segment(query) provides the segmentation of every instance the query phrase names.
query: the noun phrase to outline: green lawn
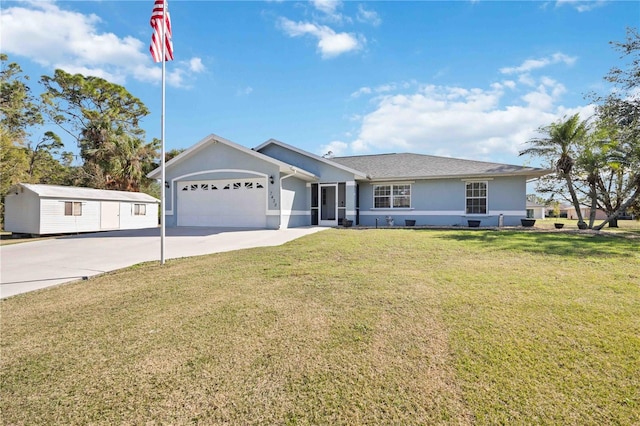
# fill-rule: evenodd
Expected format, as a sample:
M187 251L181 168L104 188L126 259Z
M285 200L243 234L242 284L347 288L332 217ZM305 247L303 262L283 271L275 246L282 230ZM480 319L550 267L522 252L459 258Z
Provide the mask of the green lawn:
M586 234L499 231L367 230L350 229L322 231L279 247L247 250L138 266L87 281L2 300L0 408L4 424L353 424L513 424L640 425L640 239Z

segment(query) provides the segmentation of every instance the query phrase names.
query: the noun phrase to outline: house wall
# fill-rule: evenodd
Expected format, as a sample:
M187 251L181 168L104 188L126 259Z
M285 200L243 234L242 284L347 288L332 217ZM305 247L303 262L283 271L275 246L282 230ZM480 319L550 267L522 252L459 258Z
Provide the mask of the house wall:
M100 201L91 200L69 199L40 199L40 234L74 233L79 232L90 232L100 230ZM82 202L82 215L78 216L65 216L65 202Z
M137 229L157 227L158 225L158 213L159 207L157 203L127 202L120 202L120 229ZM146 215L134 215L134 204L146 204Z
M346 214L345 219L356 220L356 193L355 178L354 174L319 160L278 145L267 145L260 152L284 162L295 166L312 173L319 177L318 183L346 183L346 196L345 200ZM305 204L305 208L309 213L309 225L311 222L310 212L311 200L310 188L308 187ZM306 226L308 222L304 221L297 225L289 225L292 226Z
M278 179L280 167L221 143L206 144L200 149L191 153L189 157L178 163L173 165L166 169L166 181L170 183L170 188L165 188L166 210L166 226L177 226L179 212L176 208L178 192L177 187L177 181L195 181L219 179L246 178L264 176L267 183L268 212L267 210L267 228L277 229L280 224L280 193ZM274 176L274 185L269 182L269 176Z
M280 228L286 228L304 226L309 226L311 222L309 190L307 186L306 182L293 176L289 176L281 180L281 199L282 203L281 208L281 221Z
M535 219L544 219L545 217L545 207L540 207L536 206L534 207L526 207L527 210L532 210L533 215L532 218Z
M19 193L8 194L5 198L5 205L4 228L7 231L17 233L25 233L40 234L40 219L39 199L37 195L30 191L24 191Z
M577 220L578 216L576 211L574 207L569 207L564 210L567 214L567 218L570 219ZM606 212L600 209L597 209L596 212L595 220L606 220L607 216ZM584 221L588 221L590 213L590 207L581 207L581 211Z
M375 226L377 218L378 226L385 226L387 217L393 218L395 225L404 225L404 220L416 220L416 225L459 226L466 226L469 219L481 219L481 226L498 226L500 213L503 215L503 225L508 226L516 226L520 224L520 219L526 217L525 201L526 187L526 181L524 177L504 177L485 180L488 184L487 215L465 215L465 185L467 180L457 179L444 179L412 181L411 209L373 209L373 186L387 182L360 182L360 224L366 226ZM400 181L393 183L405 183Z

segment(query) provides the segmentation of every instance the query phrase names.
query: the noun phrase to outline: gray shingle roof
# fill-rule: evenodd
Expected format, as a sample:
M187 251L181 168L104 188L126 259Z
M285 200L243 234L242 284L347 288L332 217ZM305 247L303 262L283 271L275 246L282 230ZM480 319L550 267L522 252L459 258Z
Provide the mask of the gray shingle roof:
M521 175L536 177L548 174L548 170L537 168L444 157L407 153L386 154L340 157L330 159L337 163L362 172L372 179L416 179L421 178L426 179L450 177L479 177Z

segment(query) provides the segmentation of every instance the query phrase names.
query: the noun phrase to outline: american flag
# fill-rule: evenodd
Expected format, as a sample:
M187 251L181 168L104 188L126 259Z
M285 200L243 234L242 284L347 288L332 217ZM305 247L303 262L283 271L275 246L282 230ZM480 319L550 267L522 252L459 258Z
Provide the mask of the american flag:
M165 38L166 42L165 57L165 61L169 61L174 59L173 54L173 48L171 38L172 33L171 30L170 16L167 7L167 0L155 0L154 6L150 21L150 24L154 31L153 32L150 47L151 54L155 62L158 62L162 61L162 36L163 16L166 9L166 25Z

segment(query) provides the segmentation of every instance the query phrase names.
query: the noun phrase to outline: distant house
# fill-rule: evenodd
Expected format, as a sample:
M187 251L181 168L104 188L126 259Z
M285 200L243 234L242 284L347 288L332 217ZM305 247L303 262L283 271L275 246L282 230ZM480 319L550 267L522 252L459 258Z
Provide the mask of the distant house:
M547 170L536 168L408 153L325 158L273 139L252 150L212 134L168 162L164 168L167 226L201 226L279 228L306 226L336 226L350 223L368 226L393 224L401 225L414 220L416 225L467 225L469 219L480 220L482 226L497 226L501 217L504 225L520 225L520 219L526 217L526 181L547 174ZM161 170L157 169L148 174L149 178L160 179Z
M577 220L578 216L576 210L574 206L570 204L564 204L560 206L560 216L565 217L569 219ZM580 209L582 216L585 221L589 219L590 211L590 207L581 206ZM595 220L605 220L607 217L607 213L600 209L596 209L596 215Z
M17 184L11 188L5 199L5 230L12 232L42 235L49 234L71 233L126 229L150 228L158 225L158 206L159 200L147 194L140 193L51 185L29 184Z
M547 207L543 205L530 201L526 201L526 217L533 219L545 219L545 211Z

